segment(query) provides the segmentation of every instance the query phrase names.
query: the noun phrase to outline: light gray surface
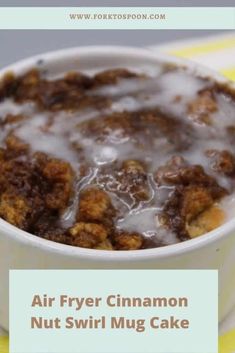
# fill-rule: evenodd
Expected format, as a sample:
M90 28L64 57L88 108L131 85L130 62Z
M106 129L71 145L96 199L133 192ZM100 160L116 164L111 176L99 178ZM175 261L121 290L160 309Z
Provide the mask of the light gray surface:
M157 30L152 31L146 30L126 31L96 31L92 30L76 31L46 31L48 30L40 31L35 30L33 31L2 31L0 33L1 52L0 57L0 67L3 67L20 59L36 54L42 53L47 51L70 47L86 45L118 45L141 46L157 45L157 44L169 41L186 38L196 37L200 36L204 37L211 34L222 33L217 31L175 31L171 30L167 31Z

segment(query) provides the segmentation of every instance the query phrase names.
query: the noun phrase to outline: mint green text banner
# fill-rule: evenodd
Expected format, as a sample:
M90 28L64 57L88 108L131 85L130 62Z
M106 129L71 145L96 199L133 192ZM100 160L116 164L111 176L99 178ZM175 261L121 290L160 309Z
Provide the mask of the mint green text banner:
M208 270L77 270L11 270L10 275L10 353L17 353L192 353L217 353L218 333L218 271Z
M231 30L235 29L235 7L65 7L0 7L0 29L62 29L66 30L73 29L152 29L212 29Z

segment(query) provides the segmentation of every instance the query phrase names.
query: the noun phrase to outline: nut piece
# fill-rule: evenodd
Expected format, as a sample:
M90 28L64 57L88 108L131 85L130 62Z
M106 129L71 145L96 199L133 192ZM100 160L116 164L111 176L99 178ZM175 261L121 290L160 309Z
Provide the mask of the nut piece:
M0 217L1 217L10 223L14 225L23 229L25 229L25 228L27 224L27 217L30 210L30 208L24 198L18 195L5 192L1 195L0 200Z
M213 204L213 199L210 194L210 193L206 188L194 186L189 186L185 191L183 195L183 199L182 203L181 212L182 216L185 217L186 221L189 221L195 218L198 214L202 212Z
M190 237L192 238L196 237L213 230L223 224L225 220L225 214L223 210L215 206L213 206L208 209L202 213L195 219L191 222L192 223L187 224L187 230Z
M95 248L95 249L100 250L114 250L112 245L109 239L106 239L106 240L98 244Z
M147 179L147 175L144 164L137 160L125 160L122 165L120 170L117 174L117 178L120 184L119 189L120 191L125 192L132 195L133 198L137 201L147 200L149 197L149 187Z
M103 225L92 223L78 222L80 223L75 224L69 231L70 235L72 236L71 239L71 245L86 248L93 248L99 244L100 243L105 241L108 235L108 231L107 230Z
M15 156L26 153L28 151L29 147L29 145L23 142L19 137L15 136L13 132L12 132L6 137L5 142L6 146L8 150L8 154L14 154Z
M157 170L155 174L155 181L156 181L158 185L168 184L172 185L173 184L179 184L183 183L183 174L188 175L188 171L187 169L185 173L181 172L187 168L187 163L183 157L176 155L171 158L165 165L159 167Z
M125 160L122 165L122 168L126 173L135 174L145 173L145 169L143 164L140 161L136 160Z
M43 169L43 175L48 179L52 181L58 182L65 183L71 182L71 177L72 171L70 165L66 162L56 159L49 159L44 168Z
M229 151L225 150L220 151L216 150L207 150L205 153L208 158L209 156L211 163L211 168L220 173L222 173L228 176L231 176L235 174L235 158Z
M104 85L115 84L117 83L119 79L125 79L138 77L136 76L138 75L125 69L114 69L112 70L107 70L100 73L96 74L94 78L95 84L95 86Z
M135 233L122 232L117 234L114 237L114 245L115 249L120 250L136 250L141 249L141 248L143 244L143 238L141 234Z
M106 223L111 221L115 214L115 210L111 202L109 195L104 191L95 187L91 187L81 192L78 213L78 219L83 221L94 222L99 222Z
M14 124L22 121L28 119L28 117L22 114L7 114L5 118L2 121L3 125L8 124Z
M70 198L72 190L73 172L71 166L66 162L55 159L50 159L46 161L46 162L42 170L43 175L48 181L52 183L52 190L47 194L46 199L46 204L49 209L62 210L66 207Z
M159 167L155 174L155 178L156 182L160 185L175 185L175 186L179 185L186 186L194 184L198 185L202 185L208 187L214 187L218 185L215 179L209 175L205 173L203 167L199 165L191 165L186 162L183 158L179 156L175 156L170 160L163 166Z
M175 157L164 166L158 169L155 175L155 179L158 185L172 185L174 188L163 208L160 218L163 225L173 231L178 237L182 241L189 238L187 224L191 222L207 209L211 207L214 203L227 194L227 191L217 183L216 179L206 173L202 167L198 165L189 165L182 159Z
M210 125L211 121L210 114L217 111L217 109L218 109L216 100L212 91L208 89L204 89L206 90L203 90L198 93L198 97L188 105L188 112L191 118L197 122L203 124Z
M38 233L40 237L41 237L47 240L53 241L58 243L67 244L68 244L68 236L66 234L65 235L61 229L57 229L53 228L48 230L44 233L40 234L41 233Z

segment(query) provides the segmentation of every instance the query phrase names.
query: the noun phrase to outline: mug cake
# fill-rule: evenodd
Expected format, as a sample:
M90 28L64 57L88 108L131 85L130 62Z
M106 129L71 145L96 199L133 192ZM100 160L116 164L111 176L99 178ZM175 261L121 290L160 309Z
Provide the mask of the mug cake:
M19 228L42 238L76 247L106 250L136 250L159 247L186 241L204 234L220 226L233 216L234 200L235 157L233 153L235 145L235 93L228 85L219 83L210 78L194 74L184 67L165 64L157 65L155 70L136 70L132 68L118 68L93 72L68 72L59 77L52 77L39 66L18 77L9 71L0 81L0 217Z

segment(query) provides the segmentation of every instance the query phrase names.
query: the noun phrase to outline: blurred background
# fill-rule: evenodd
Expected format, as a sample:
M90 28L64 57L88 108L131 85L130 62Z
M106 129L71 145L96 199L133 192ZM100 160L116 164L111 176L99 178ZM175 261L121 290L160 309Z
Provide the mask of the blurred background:
M61 30L46 30L40 31L34 30L28 31L2 30L0 33L0 43L1 47L0 62L0 67L10 64L19 59L29 56L47 51L69 47L85 45L106 45L104 44L135 46L146 46L162 44L171 41L196 37L204 37L211 35L226 33L226 31L182 30L183 31L175 30L110 30ZM67 6L110 6L149 6L153 7L162 6L234 6L234 0L154 0L124 0L113 1L91 0L82 1L72 0L0 0L0 6L35 6Z

